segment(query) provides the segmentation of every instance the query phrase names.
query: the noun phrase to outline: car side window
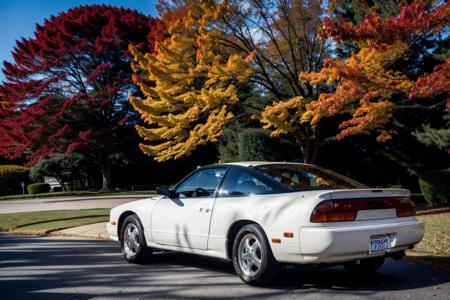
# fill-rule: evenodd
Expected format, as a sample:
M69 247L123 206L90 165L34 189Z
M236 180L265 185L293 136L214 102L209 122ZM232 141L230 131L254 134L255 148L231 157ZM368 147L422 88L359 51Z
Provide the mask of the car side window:
M324 180L312 173L302 171L298 171L294 172L284 171L286 172L281 172L276 176L272 177L274 180L287 186L299 189L303 189L311 187L320 185L322 179L322 183Z
M226 172L226 168L208 168L197 171L184 181L177 187L175 192L179 194L179 197L209 197L213 196L221 181Z
M267 194L276 192L274 187L268 183L257 177L253 174L244 169L236 168L232 168L228 173L224 180L224 181L218 195L223 197L230 196L245 196L252 195Z

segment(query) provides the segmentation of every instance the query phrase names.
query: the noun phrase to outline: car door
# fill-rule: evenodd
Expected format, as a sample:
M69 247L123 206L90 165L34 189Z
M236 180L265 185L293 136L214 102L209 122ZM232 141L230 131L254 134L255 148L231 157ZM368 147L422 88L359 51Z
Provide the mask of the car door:
M268 177L247 167L232 166L228 171L221 185L215 202L213 214L210 227L210 239L209 250L216 251L223 251L223 244L227 239L227 235L229 232L230 225L238 220L247 219L257 222L257 218L262 221L267 222L269 216L276 216L276 211L270 208L274 206L266 206L258 204L262 198L258 198L258 195L276 194L283 191L282 187ZM233 241L228 241L228 243L233 243Z
M210 168L199 169L175 187L175 192L177 196L172 198L164 197L157 202L152 212L151 220L152 228L152 238L158 244L206 250L209 232L211 217L217 190L224 176L227 169L226 167L208 167Z

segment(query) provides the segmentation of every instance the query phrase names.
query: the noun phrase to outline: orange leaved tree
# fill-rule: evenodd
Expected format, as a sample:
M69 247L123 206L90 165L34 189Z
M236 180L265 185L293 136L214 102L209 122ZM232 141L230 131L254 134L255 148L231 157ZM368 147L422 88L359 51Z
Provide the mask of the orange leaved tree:
M448 93L450 89L450 58L446 55L437 55L436 47L430 46L439 43L448 43L448 26L450 22L450 4L439 1L426 5L423 1L416 1L408 5L401 5L399 15L385 19L376 14L369 15L358 25L347 22L341 22L325 19L324 24L323 36L333 38L336 43L351 42L356 45L356 49L348 59L327 59L321 72L301 73L300 80L315 86L327 84L335 87L333 92L321 94L317 100L306 105L306 111L302 115L301 121L315 126L322 118L346 113L349 118L340 123L338 139L353 135L376 133L378 142L389 141L397 132L391 124L395 113L400 110L417 109L446 111L450 108L450 101Z

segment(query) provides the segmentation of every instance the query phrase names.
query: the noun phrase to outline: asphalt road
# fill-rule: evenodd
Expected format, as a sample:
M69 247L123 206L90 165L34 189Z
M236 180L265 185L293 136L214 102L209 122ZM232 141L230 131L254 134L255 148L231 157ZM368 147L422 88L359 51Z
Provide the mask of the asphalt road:
M153 263L145 265L132 265L124 261L117 243L109 241L53 237L26 237L0 233L0 299L179 299L249 299L253 298L264 299L383 299L450 299L450 273L436 270L411 261L388 261L377 274L369 277L354 277L346 273L342 267L314 268L309 267L285 269L278 284L265 288L253 287L244 284L235 276L231 263L221 260L177 253L164 252L155 255Z
M10 213L40 211L53 210L87 209L94 208L111 208L124 203L140 199L151 197L151 195L111 195L109 196L86 196L64 197L56 197L42 198L18 200L4 200L0 201L0 214Z

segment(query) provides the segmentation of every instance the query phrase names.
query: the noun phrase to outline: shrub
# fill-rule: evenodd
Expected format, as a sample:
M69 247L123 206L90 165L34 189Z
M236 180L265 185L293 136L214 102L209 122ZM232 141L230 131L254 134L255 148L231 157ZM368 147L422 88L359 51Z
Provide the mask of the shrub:
M27 184L30 182L29 175L29 169L25 167L16 165L0 165L0 195L18 194L22 194L21 182Z
M450 204L449 198L450 192L450 169L428 172L420 174L419 179L419 184L424 197L426 201L434 206L445 205Z
M31 194L37 194L46 193L50 192L50 185L47 183L35 183L27 186L28 193Z
M228 125L228 127L224 128L222 136L220 138L218 145L219 158L222 163L238 161L240 160L239 156L238 143L238 135L242 130L241 126L235 125Z
M292 161L296 160L298 151L297 147L292 143L282 139L271 137L266 130L248 128L243 130L238 136L238 143L239 157L241 161Z
M46 176L55 178L62 186L62 190L67 190L67 182L73 187L74 185L74 179L83 180L86 176L87 161L83 155L74 152L70 156L63 153L56 153L45 159L41 159L30 169L30 176L34 181L39 181Z

